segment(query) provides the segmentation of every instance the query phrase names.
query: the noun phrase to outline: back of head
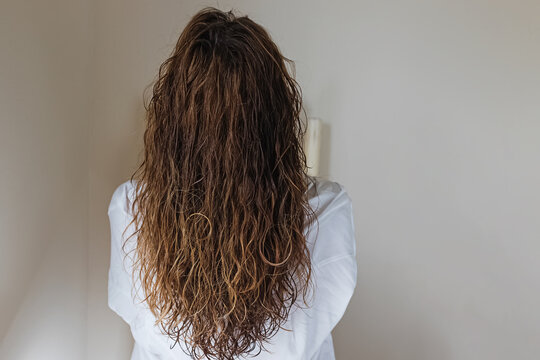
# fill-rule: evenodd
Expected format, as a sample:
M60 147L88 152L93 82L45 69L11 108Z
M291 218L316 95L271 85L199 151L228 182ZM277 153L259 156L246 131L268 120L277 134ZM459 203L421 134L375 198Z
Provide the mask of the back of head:
M229 359L257 348L264 349L264 344L286 321L291 308L300 294L306 295L310 283L311 265L304 231L314 215L306 196L309 178L306 173L306 159L301 145L304 131L300 116L302 110L301 91L285 64L291 62L282 55L264 28L245 16L240 17L212 8L205 8L193 17L180 36L172 54L161 66L147 110L147 128L144 135L144 160L132 177L137 179L137 189L132 208L137 231L136 268L147 303L165 332L183 347L184 343L194 358Z

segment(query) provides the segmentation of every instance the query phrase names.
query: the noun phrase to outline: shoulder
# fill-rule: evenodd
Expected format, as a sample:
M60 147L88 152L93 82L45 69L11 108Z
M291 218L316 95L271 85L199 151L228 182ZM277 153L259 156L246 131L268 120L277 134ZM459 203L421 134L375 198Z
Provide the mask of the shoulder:
M316 214L319 221L320 222L325 219L337 209L342 209L346 211L348 209L352 210L352 200L346 188L341 183L321 178L314 177L312 182L308 188L308 197L310 205Z
M132 223L133 215L131 205L133 203L136 186L136 181L125 181L115 188L109 202L108 211L108 215L110 224L111 236L111 243L116 252L117 251L132 250L135 245L136 235L133 239L127 246L125 242L128 238L126 232L128 228L131 230L127 233L134 236L135 230L135 224Z
M108 211L109 214L114 211L118 211L119 210L130 214L130 205L134 198L134 192L136 188L136 180L129 180L122 183L115 188L109 202Z
M354 220L352 200L346 188L339 182L317 178L315 183L309 189L309 202L316 216L316 221L310 226L309 230L308 239L314 263L320 266L337 260L349 258L354 258L356 254L356 245Z

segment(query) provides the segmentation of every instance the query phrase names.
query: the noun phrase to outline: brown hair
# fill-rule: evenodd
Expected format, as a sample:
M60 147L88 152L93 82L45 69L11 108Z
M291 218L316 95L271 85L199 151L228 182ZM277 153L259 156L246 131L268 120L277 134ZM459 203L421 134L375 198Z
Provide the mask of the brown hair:
M182 32L170 57L160 66L150 103L145 105L147 126L144 136L144 159L131 178L137 185L132 207L137 237L135 275L139 276L146 302L163 331L177 343L185 342L193 358L229 359L259 348L281 328L301 292L305 298L311 283L311 261L304 231L315 218L306 195L310 178L306 172L306 158L301 144L305 130L300 115L303 110L300 87L288 71L285 63L295 64L283 56L265 29L246 16L239 17L208 6L196 14Z

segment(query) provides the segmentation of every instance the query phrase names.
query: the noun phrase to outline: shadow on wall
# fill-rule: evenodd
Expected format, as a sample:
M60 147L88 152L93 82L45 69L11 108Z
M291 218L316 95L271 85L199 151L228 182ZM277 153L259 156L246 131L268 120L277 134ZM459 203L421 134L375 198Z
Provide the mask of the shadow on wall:
M124 95L118 103L128 104L120 109L102 106L97 110L104 113L100 116L96 116L96 122L92 147L92 154L91 173L98 174L91 177L90 210L89 259L89 293L93 301L89 303L88 328L101 330L88 332L88 358L100 358L117 359L124 358L131 353L133 341L129 328L121 318L108 308L108 272L110 261L110 227L107 211L112 195L117 186L128 180L140 162L142 154L142 137L145 125L145 111L141 96L137 93ZM106 353L101 349L107 349Z
M328 178L330 173L329 164L330 160L331 138L331 129L330 125L323 120L321 124L321 138L320 161L320 176L324 178Z

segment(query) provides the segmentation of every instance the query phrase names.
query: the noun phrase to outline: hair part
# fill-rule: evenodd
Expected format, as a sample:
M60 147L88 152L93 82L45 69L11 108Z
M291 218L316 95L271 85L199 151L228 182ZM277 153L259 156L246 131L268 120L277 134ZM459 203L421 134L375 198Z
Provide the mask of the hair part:
M310 178L307 174L306 157L301 144L305 130L300 115L303 110L301 89L285 65L294 63L282 55L265 29L247 17L206 7L193 16L181 34L171 55L160 67L149 104L145 104L147 125L144 135L144 158L131 178L137 184L132 209L136 238L134 276L138 277L146 302L164 333L181 345L185 342L188 354L197 359L230 359L258 348L262 352L265 343L283 326L293 305L299 306L296 299L302 294L304 305L312 281L310 256L304 231L315 218L306 195Z

